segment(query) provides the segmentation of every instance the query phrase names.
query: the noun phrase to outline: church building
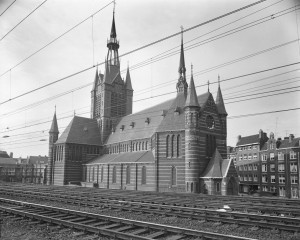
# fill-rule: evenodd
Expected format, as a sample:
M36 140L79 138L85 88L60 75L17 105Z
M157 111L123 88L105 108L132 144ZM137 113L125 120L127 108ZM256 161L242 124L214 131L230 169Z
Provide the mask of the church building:
M47 183L56 185L77 184L102 188L165 192L178 192L201 193L225 195L233 195L238 193L237 174L232 160L226 159L227 151L227 115L219 83L216 101L209 90L203 94L197 96L192 72L187 84L183 40L181 35L181 46L179 66L178 70L179 76L176 86L177 94L174 98L136 113L132 113L133 95L133 88L128 66L125 80L121 76L119 54L118 56L119 43L116 32L115 19L113 15L110 37L107 43L108 52L105 61L105 70L104 74L99 73L97 68L91 95L91 118L75 116L61 135L59 135L56 113L54 115L52 125L49 132L49 165L47 171Z

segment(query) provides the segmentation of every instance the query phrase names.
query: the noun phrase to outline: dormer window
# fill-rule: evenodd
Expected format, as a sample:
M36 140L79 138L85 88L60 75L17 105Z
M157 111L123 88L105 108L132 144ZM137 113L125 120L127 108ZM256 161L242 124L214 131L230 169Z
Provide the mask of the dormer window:
M175 116L176 115L179 115L180 113L180 108L177 106L174 111Z
M145 123L148 124L150 123L150 118L146 118Z
M134 128L135 124L134 122L131 122L130 127L133 128Z
M167 110L162 110L161 115L161 116L165 117L167 113Z
M121 125L120 129L121 129L122 132L125 128L125 125Z
M83 131L86 132L88 132L88 128L86 127L84 127Z

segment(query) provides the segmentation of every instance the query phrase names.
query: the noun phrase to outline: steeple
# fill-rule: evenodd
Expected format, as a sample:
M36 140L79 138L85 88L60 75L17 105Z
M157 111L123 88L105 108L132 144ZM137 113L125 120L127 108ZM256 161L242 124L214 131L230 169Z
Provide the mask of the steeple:
M119 42L116 37L117 37L115 23L115 14L113 11L113 17L111 29L110 38L107 42L108 51L107 58L108 64L111 66L117 66L119 69L120 65L118 52L119 46Z
M186 97L185 107L200 107L199 104L198 100L194 83L193 74L193 65L191 65L191 76L190 83L188 88L187 99Z
M129 66L127 66L127 70L125 82L125 86L127 90L133 90L131 82L131 79L129 70Z
M186 97L187 88L188 86L186 82L186 72L184 56L183 39L183 27L181 27L181 44L180 59L178 71L179 75L179 78L176 86L177 90L177 93L182 93L182 91L185 95Z
M227 116L228 115L226 111L225 106L222 95L220 85L220 76L218 76L218 90L216 99L216 103L217 109L219 114L225 115Z
M51 127L49 131L49 133L57 133L57 134L59 133L57 121L56 114L56 105L55 107L55 112L53 118Z

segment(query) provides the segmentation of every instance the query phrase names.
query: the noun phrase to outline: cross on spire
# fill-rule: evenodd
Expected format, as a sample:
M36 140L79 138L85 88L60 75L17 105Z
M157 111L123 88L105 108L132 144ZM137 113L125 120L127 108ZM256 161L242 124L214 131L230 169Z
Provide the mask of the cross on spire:
M218 84L220 87L220 75L218 73Z
M115 12L116 0L113 0L113 14L115 14Z
M193 64L191 62L191 75L193 75Z

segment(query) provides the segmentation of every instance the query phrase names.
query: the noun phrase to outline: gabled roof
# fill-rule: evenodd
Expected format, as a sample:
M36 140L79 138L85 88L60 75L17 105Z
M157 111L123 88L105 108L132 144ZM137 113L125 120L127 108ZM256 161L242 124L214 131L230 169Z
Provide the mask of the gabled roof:
M237 146L251 144L256 143L260 143L259 134L255 134L255 135L246 136L241 138L240 141L237 142Z
M201 177L202 178L223 178L222 170L222 158L217 148L216 149L207 166L204 172ZM224 170L223 170L224 173L226 171ZM226 164L225 165L226 167Z
M53 119L50 130L49 129L49 133L59 133L57 121L56 114L56 110L53 117Z
M46 156L29 156L28 159L28 164L44 164L48 163L48 157Z
M184 109L186 98L185 100L184 94L179 94L173 99L171 99L152 107L146 109L136 113L128 115L122 118L115 128L115 132L109 135L106 144L111 144L126 141L138 139L150 138L155 132L159 132L173 130L183 130L185 126L184 117ZM205 93L198 96L198 101L201 108L207 101L207 100L211 94L209 93ZM148 117L150 121L148 125L145 122ZM134 122L134 128L130 127L130 123ZM124 126L123 130L120 129Z
M279 149L288 148L299 147L300 141L299 143L300 139L300 138L293 138L291 141L291 143L289 139L284 139L276 142L276 141L275 139L276 144L276 148ZM260 149L263 150L267 150L268 148L268 144L270 144L270 140L266 142L265 142L262 148Z
M224 102L221 91L220 85L219 85L216 99L216 103L217 109L219 114L225 115L227 116L228 115L226 111Z
M102 164L110 163L111 164L116 163L114 164L121 163L153 163L155 160L152 151L142 151L138 152L129 152L117 154L106 154L98 157L88 162L87 165Z
M0 157L0 166L3 165L8 165L12 164L10 165L15 165L17 164L19 159L15 158L4 158Z
M97 120L93 119L76 116L74 116L72 120L56 142L56 144L67 143L72 143L90 145L101 145L101 141L100 132L98 127Z

